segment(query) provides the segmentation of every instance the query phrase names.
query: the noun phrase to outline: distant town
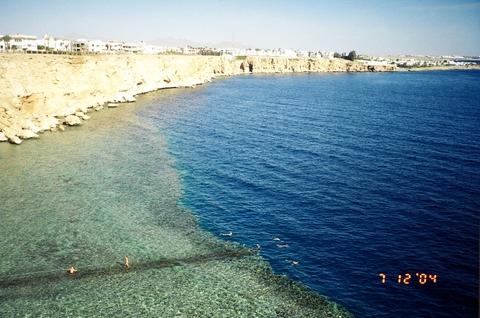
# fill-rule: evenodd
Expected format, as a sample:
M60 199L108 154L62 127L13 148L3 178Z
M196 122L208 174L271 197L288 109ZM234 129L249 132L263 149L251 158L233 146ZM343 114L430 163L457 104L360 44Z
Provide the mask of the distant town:
M40 38L34 35L14 34L12 35L0 35L0 52L14 53L71 54L170 54L197 55L211 55L231 57L244 56L252 56L298 58L326 59L341 58L359 61L369 65L381 65L394 64L398 67L403 68L446 66L457 66L480 65L480 56L435 56L417 55L377 56L359 55L354 51L343 53L324 51L313 51L286 49L281 48L273 49L250 48L246 49L236 48L221 48L188 46L184 47L173 47L154 45L143 42L109 41L86 39L71 39L55 37L47 35Z

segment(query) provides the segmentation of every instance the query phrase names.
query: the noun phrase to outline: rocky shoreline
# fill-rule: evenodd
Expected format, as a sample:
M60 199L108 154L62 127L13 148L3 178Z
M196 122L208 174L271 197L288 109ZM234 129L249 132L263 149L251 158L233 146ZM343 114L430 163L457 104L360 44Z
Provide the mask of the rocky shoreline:
M0 141L7 141L13 144L21 144L23 139L38 138L41 132L63 130L68 126L75 126L90 118L89 112L98 111L105 107L115 107L120 103L134 102L136 95L166 88L185 87L192 87L211 81L214 77L253 73L333 72L353 72L396 71L395 66L370 66L342 59L322 59L266 57L241 57L231 58L216 56L153 55L102 55L72 56L50 55L8 54L0 54Z
M478 65L474 65L454 66L436 66L418 67L408 68L402 69L404 68L400 68L397 70L410 71L438 71L459 70L480 70L480 65L476 64Z

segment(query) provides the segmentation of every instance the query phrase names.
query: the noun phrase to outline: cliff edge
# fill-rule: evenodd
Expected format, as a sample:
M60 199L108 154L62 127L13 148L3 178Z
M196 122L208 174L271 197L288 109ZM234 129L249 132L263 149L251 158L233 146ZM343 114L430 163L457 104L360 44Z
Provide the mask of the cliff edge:
M88 112L94 109L99 110L105 106L115 107L117 103L134 101L136 95L164 88L183 87L190 87L211 81L215 77L251 73L327 72L393 71L395 67L373 67L341 59L316 59L298 58L294 59L275 57L241 57L231 58L215 56L149 55L97 55L75 56L53 55L0 54L0 141L8 141L19 145L23 139L37 138L39 133L48 130L63 130L65 125L79 125L84 120L89 119Z

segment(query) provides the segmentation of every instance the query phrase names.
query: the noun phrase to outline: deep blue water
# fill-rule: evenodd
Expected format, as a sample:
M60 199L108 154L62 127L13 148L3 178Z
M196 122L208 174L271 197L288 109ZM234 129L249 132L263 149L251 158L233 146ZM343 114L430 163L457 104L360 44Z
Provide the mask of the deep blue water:
M252 246L260 244L264 255L278 273L284 273L342 304L359 317L476 317L478 313L478 285L480 186L480 72L436 72L375 74L274 75L242 76L221 80L162 101L162 113L144 113L166 133L169 147L182 174L184 195L181 203L192 209L204 227L219 235L233 231L233 236L224 238ZM429 280L424 286L415 281L415 273L437 274L437 284ZM397 284L397 274L413 274L410 285ZM387 283L381 284L379 273L387 273ZM291 259L300 262L295 266L290 263Z

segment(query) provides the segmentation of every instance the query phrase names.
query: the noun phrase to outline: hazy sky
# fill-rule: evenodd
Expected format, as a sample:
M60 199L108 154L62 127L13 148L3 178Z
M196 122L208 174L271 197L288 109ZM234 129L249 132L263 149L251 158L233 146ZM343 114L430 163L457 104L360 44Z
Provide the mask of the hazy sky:
M250 47L273 48L277 47L335 51L347 51L355 48L359 53L381 54L455 54L480 55L480 1L464 0L451 1L443 0L422 0L342 1L338 0L320 1L295 0L287 1L252 1L248 0L234 1L211 0L199 1L151 1L143 0L119 1L98 0L72 1L26 0L0 0L0 34L24 33L40 36L47 34L58 36L127 40L132 41L141 40L152 42L168 38L188 40L193 43L218 43L227 41L244 44Z

